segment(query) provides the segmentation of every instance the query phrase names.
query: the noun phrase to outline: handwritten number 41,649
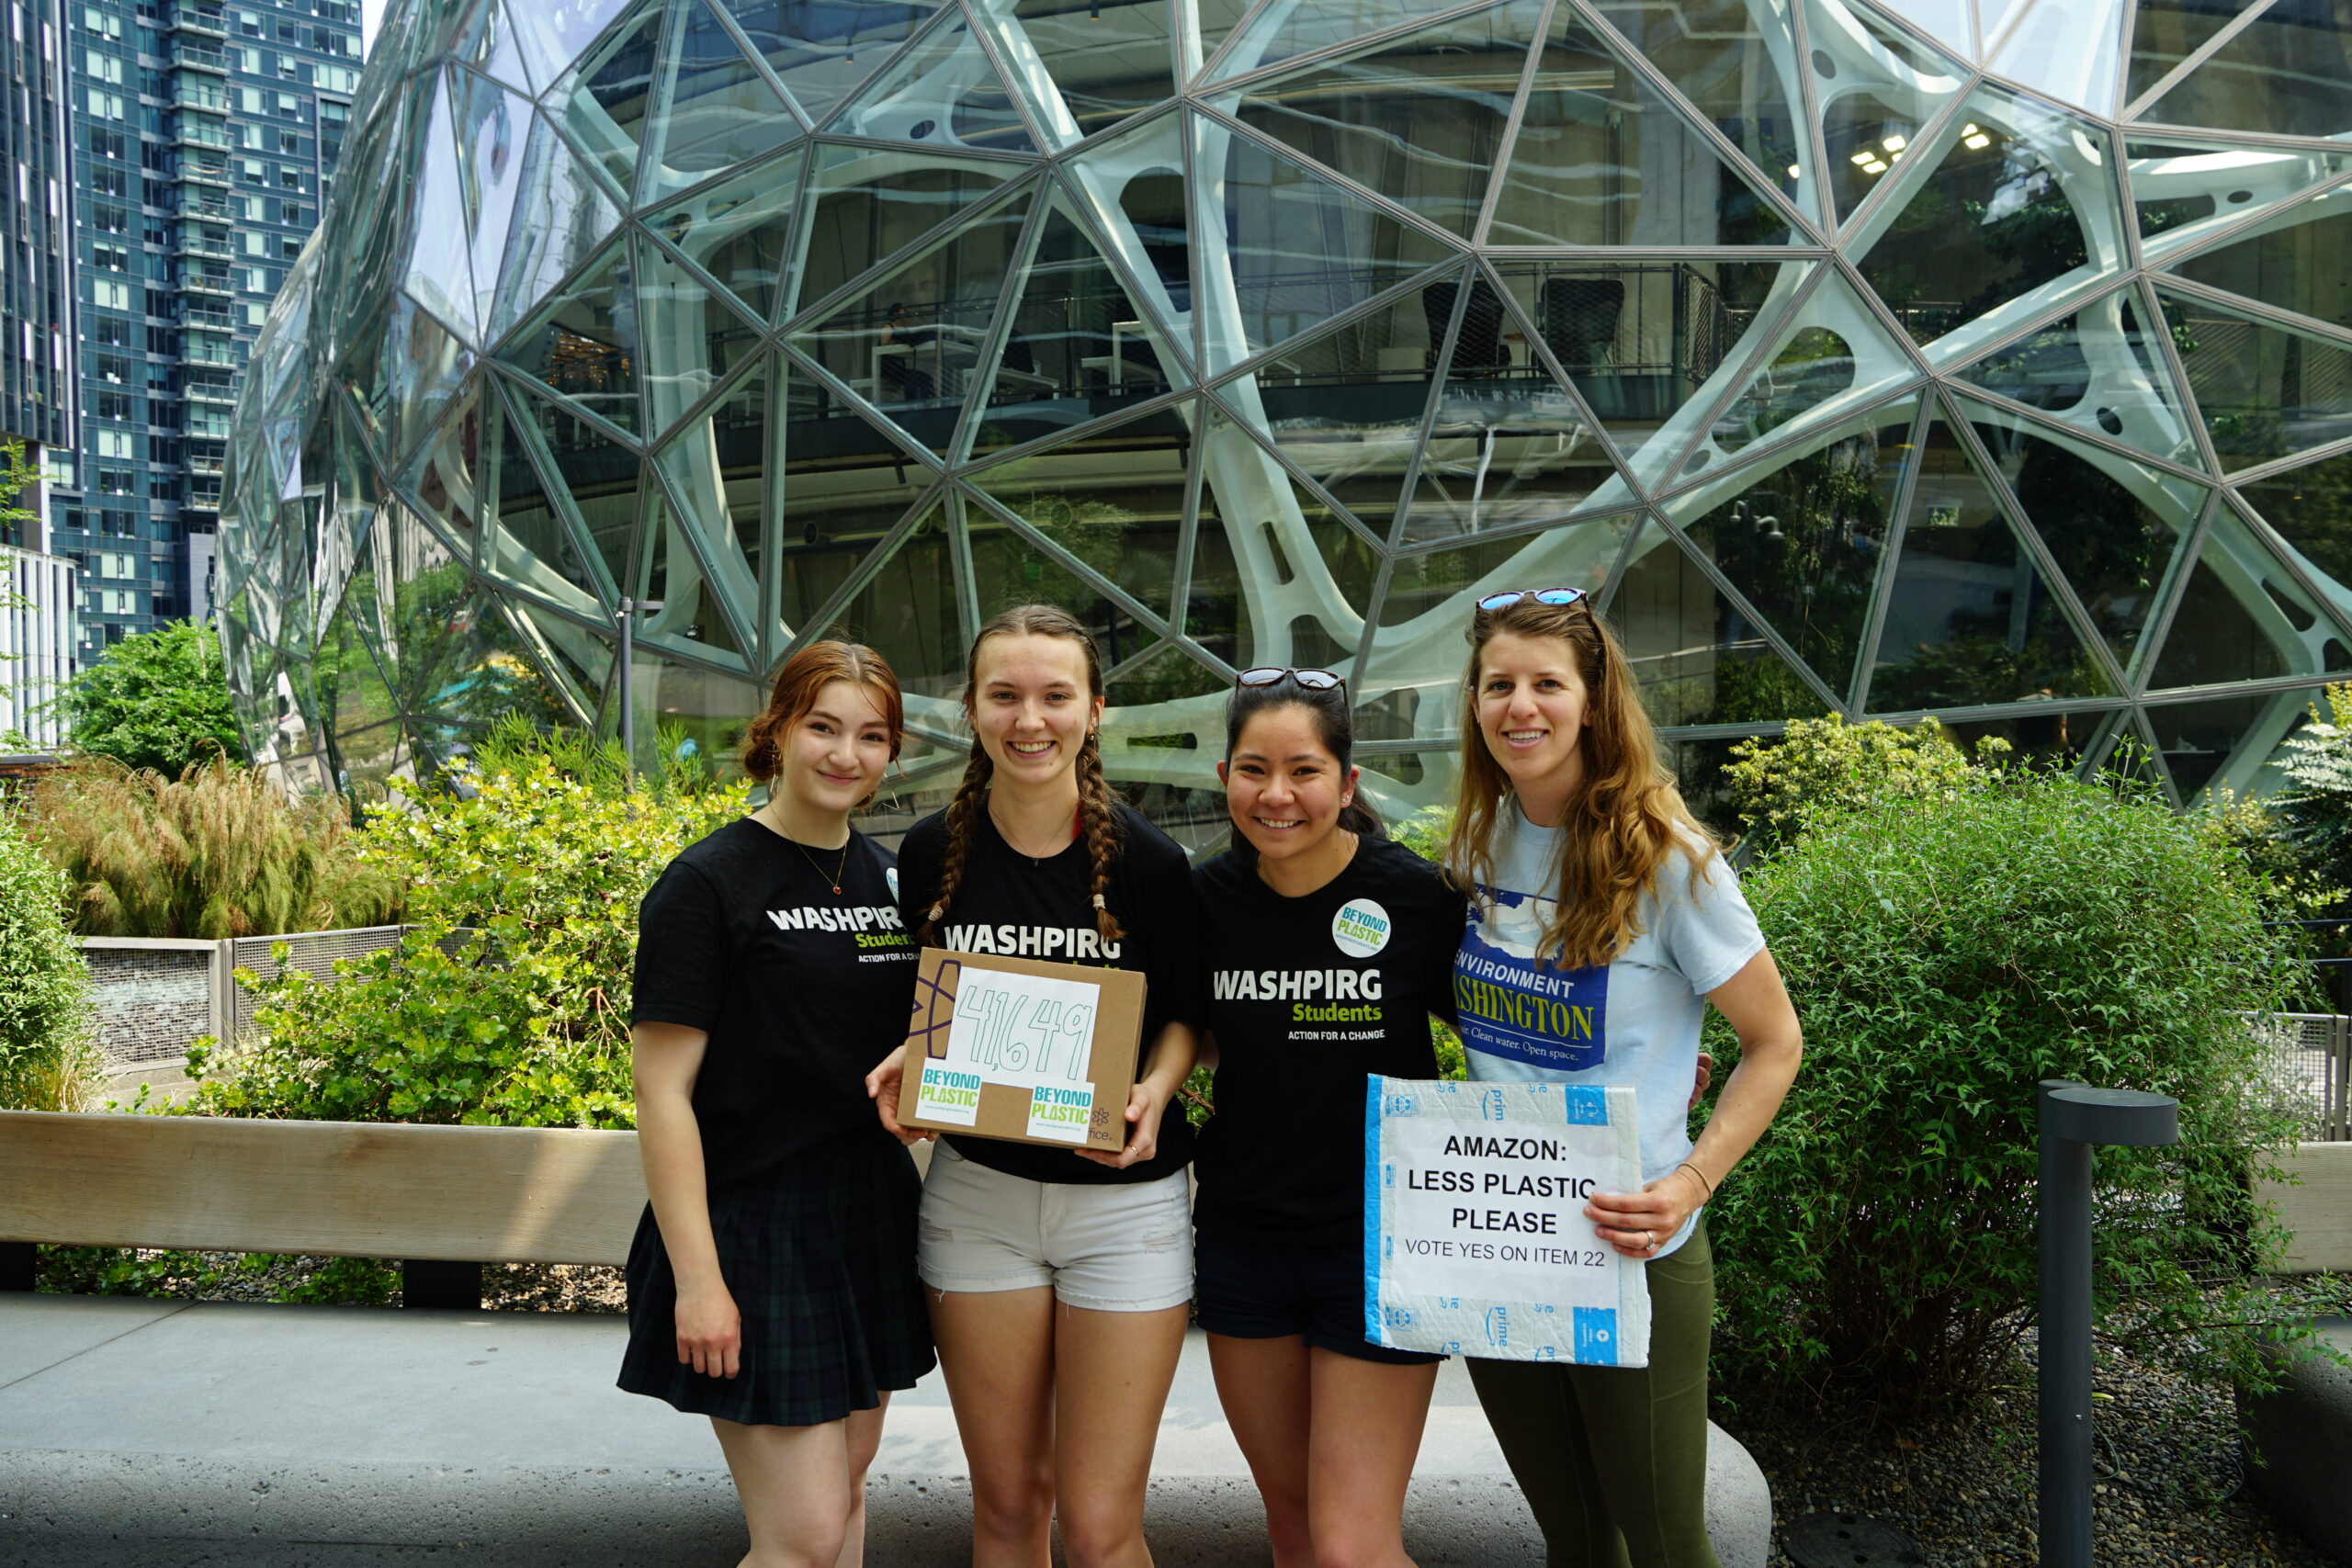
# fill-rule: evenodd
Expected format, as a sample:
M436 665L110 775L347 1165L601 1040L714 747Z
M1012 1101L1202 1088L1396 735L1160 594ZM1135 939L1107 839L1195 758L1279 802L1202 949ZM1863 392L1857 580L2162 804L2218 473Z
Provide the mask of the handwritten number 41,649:
M1053 998L1028 996L994 987L968 987L958 1010L976 1016L972 1049L975 1061L983 1066L1043 1077L1053 1071L1058 1042L1069 1043L1065 1078L1077 1082L1088 1063L1086 1046L1090 1038L1092 1007L1085 1002L1065 1004Z

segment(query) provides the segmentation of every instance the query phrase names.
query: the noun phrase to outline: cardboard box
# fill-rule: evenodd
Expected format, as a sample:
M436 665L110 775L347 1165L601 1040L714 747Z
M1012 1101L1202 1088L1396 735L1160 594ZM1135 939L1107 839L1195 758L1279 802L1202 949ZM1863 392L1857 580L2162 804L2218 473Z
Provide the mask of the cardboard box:
M1142 975L1127 971L924 948L922 953L898 1119L905 1126L1051 1146L1117 1151L1126 1140L1125 1111L1136 1077L1147 982Z

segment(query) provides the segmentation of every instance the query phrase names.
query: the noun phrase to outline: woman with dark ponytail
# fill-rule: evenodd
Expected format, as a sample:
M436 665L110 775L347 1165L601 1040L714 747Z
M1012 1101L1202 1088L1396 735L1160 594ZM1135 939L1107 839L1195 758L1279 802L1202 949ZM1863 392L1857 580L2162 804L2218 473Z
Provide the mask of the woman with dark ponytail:
M974 738L966 775L950 807L910 829L900 846L900 895L908 926L923 946L1138 970L1148 977L1141 1072L1125 1111L1130 1136L1116 1155L949 1135L933 1153L922 1201L918 1257L941 1360L974 1484L974 1568L1045 1568L1055 1521L1071 1568L1149 1568L1143 1533L1145 1491L1160 1416L1175 1371L1193 1286L1187 1177L1191 1128L1170 1106L1194 1061L1199 982L1198 920L1183 851L1109 791L1096 736L1104 697L1099 652L1081 623L1054 606L1028 605L1003 612L984 626L969 656L964 708ZM902 1065L895 1054L867 1078L885 1126L911 1142L896 1119Z
M1225 780L1236 847L1198 868L1204 965L1211 979L1204 1058L1216 1062L1215 1114L1202 1134L1197 1167L1198 1310L1221 1400L1264 1500L1275 1568L1409 1568L1400 1535L1404 1502L1441 1357L1379 1348L1364 1338L1363 1134L1367 1077L1438 1077L1429 1018L1452 1016L1452 970L1466 907L1438 867L1383 837L1378 818L1358 796L1349 701L1340 677L1317 670L1258 669L1242 672L1228 707Z

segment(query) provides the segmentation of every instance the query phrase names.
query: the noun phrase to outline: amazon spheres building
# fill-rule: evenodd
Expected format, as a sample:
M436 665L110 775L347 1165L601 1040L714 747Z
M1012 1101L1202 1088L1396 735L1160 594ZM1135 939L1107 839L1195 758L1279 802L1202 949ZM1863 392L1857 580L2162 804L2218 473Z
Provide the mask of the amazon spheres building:
M1348 676L1370 792L1392 816L1442 798L1453 772L1464 626L1479 592L1574 584L1597 593L1702 807L1729 746L1802 716L1919 716L2089 766L2136 739L2176 798L2251 787L2329 677L2352 677L2352 27L2340 0L413 0L390 18L366 73L328 216L281 296L245 378L221 513L222 626L259 753L326 787L444 765L503 714L616 729L627 703L639 747L727 748L762 702L760 676L799 642L844 631L885 649L910 691L910 804L941 800L963 763L956 696L975 626L1011 603L1057 602L1091 626L1106 658L1108 773L1196 850L1221 835L1212 765L1236 669L1320 665Z

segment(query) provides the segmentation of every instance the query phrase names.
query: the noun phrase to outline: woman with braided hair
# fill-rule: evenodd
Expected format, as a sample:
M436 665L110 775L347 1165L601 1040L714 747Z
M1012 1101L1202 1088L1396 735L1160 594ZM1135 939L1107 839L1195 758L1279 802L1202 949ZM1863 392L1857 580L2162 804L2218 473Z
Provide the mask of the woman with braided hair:
M1141 1072L1125 1111L1130 1136L1115 1155L949 1135L936 1150L924 1185L917 1261L974 1487L974 1568L1046 1568L1055 1522L1070 1568L1150 1568L1142 1529L1146 1485L1159 1419L1175 1371L1193 1291L1188 1122L1169 1110L1194 1061L1199 1011L1198 922L1190 871L1182 849L1109 792L1096 737L1104 696L1098 649L1082 625L1059 608L1032 604L1005 611L984 626L968 659L964 706L974 738L965 778L949 807L914 825L900 845L900 895L906 923L922 945L1142 971L1148 981ZM894 1054L867 1078L885 1126L911 1143L896 1118L903 1062Z

